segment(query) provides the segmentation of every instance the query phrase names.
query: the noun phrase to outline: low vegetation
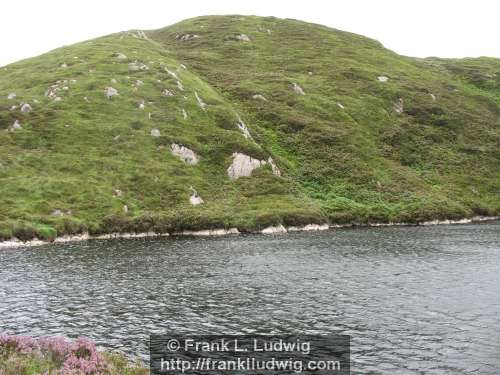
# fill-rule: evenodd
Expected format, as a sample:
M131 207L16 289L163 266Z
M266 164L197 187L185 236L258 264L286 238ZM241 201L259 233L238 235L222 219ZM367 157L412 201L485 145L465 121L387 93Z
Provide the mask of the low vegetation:
M62 234L154 231L175 232L180 230L237 227L242 231L251 231L278 224L404 222L500 214L500 60L489 58L455 60L434 58L418 59L397 55L376 41L361 36L298 21L256 17L214 16L194 18L160 30L123 32L76 44L0 68L0 240L15 237L26 240L36 237L50 240ZM230 180L227 170L236 151L263 161L272 156L282 175L276 176L269 165L253 170L251 176ZM200 157L197 165L189 165L170 153L171 144L186 146ZM193 207L189 199L194 189L204 202ZM247 137L238 126L241 117L252 137Z
M62 337L45 337L37 339L27 336L16 336L4 334L0 334L0 375L148 375L150 371L138 364L132 364L123 356L116 354L104 353L97 351L95 343L85 338L79 338L72 342Z

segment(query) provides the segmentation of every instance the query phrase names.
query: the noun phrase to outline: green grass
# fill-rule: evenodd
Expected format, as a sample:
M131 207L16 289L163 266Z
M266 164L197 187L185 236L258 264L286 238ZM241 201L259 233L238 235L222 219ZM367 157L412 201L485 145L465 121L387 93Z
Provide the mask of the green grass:
M119 33L55 50L43 55L0 68L0 239L41 237L47 239L67 233L154 230L172 232L180 230L235 226L248 231L279 223L409 221L470 216L500 213L500 60L489 58L454 60L446 59L417 59L400 56L365 37L299 21L257 17L215 16L191 19L163 29L147 32L148 40L135 37L133 32ZM226 173L233 152L242 152L261 159L272 155L284 175L275 177L267 167L254 172L252 177L230 181ZM200 164L188 167L168 152L172 142L184 144L201 156ZM56 103L44 94L57 80L68 80L68 90L56 93L63 99ZM236 126L238 114L246 122L255 142L245 139ZM190 186L194 186L206 204L194 207L189 204ZM26 115L9 107L28 101L35 109ZM147 71L129 71L129 63L137 60L149 66ZM186 91L180 93L175 80L163 68L177 72ZM120 95L107 100L103 92L107 85L116 88ZM295 95L290 88L295 81L306 91L306 96ZM208 105L206 113L196 104L195 90ZM17 119L24 128L13 132L3 131ZM393 107L400 97L404 99L404 112L398 115ZM234 35L245 32L252 42L236 41ZM164 87L177 92L172 98L160 95ZM177 36L199 34L197 39L183 41ZM154 139L149 132L157 127L163 136ZM269 101L251 99L254 94L264 95ZM390 78L386 83L376 81L381 74ZM147 101L145 111L137 108L141 100ZM120 61L115 54L124 53L129 59ZM133 83L139 79L145 83L134 90ZM121 197L113 197L115 188L124 192ZM6 98L11 91L18 95L13 101ZM54 209L63 211L65 216L53 216ZM188 112L188 119L183 119L182 108Z

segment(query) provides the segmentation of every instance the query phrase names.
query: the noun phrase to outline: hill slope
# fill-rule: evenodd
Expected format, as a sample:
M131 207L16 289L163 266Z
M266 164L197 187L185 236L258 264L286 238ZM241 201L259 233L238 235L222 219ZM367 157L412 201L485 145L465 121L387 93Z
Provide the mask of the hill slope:
M376 41L360 36L294 20L233 16L212 16L191 19L160 30L123 32L66 47L0 69L0 239L15 236L25 239L83 232L148 231L173 232L185 229L237 227L241 230L255 230L273 224L295 225L313 223L412 221L499 213L500 205L500 59L417 59L400 56L384 48Z

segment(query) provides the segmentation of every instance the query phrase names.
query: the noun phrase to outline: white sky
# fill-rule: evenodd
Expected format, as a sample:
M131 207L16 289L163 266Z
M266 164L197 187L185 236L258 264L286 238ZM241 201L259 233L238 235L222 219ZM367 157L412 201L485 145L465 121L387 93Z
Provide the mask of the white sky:
M336 28L361 34L379 40L387 47L401 54L420 57L433 56L449 57L482 56L500 57L500 1L496 0L309 0L292 1L288 0L133 0L4 0L0 6L0 66L25 58L37 55L55 48L88 39L128 29L153 29L163 27L191 17L213 14L241 14L293 18L322 24Z

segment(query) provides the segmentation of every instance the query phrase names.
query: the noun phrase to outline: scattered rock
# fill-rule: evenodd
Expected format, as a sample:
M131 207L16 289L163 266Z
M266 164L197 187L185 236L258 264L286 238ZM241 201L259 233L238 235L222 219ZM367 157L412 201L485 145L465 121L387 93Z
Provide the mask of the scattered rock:
M237 125L240 130L245 138L250 139L252 139L252 137L246 125L238 115L238 120Z
M164 89L162 93L165 96L170 97L174 96L174 93L168 89Z
M201 98L195 90L195 96L197 100L198 104L203 111L207 111L206 110L207 105L206 104Z
M114 96L115 96L119 95L117 90L115 88L111 87L106 87L105 92L106 97L109 99Z
M169 70L168 67L164 67L164 70L171 76L175 79L177 80L179 79L176 73L172 71Z
M299 95L305 95L305 93L301 87L296 83L292 83L292 87L294 92Z
M267 101L267 100L263 95L259 94L256 94L251 97L255 100L258 100Z
M86 102L89 102L89 100L87 96L85 96L84 99Z
M136 80L134 84L136 85L134 86L141 86L145 83L141 80Z
M190 203L193 205L198 205L204 203L203 199L199 196L196 190L191 186L190 189L192 192L192 193L190 197Z
M128 213L129 210L127 205L123 205L123 211L124 213Z
M149 111L148 115L148 119L151 120L152 116L152 115Z
M72 79L68 82L71 84L74 84L78 81L76 79Z
M117 80L113 78L112 80L111 78L111 83L113 84L117 84Z
M401 114L404 112L404 102L403 98L399 98L397 102L394 105L394 109L396 113Z
M68 86L64 86L63 88L62 86L62 90L66 91L70 89L69 88Z
M13 131L22 129L22 127L18 121L19 120L15 120L15 121L8 129L8 131Z
M240 177L247 177L251 176L253 170L265 165L269 163L272 169L273 173L277 176L281 176L281 172L276 165L270 156L267 161L255 159L247 155L240 153L233 153L233 161L227 170L228 175L230 179L234 180Z
M160 130L156 128L155 128L151 130L150 135L154 137L160 137L161 135Z
M233 162L227 170L228 175L230 179L236 179L240 177L247 177L251 176L253 170L260 167L262 164L262 162L247 155L240 153L233 153Z
M310 70L308 73L309 76L312 76L313 74L312 70L311 72Z
M26 113L28 113L32 111L33 110L30 104L26 103L22 104L21 108L21 112Z
M377 78L379 82L386 82L390 79L386 76L378 76Z
M171 152L173 155L178 157L186 163L186 164L193 165L197 164L199 160L199 156L190 149L184 146L177 144L172 144L171 147Z
M185 71L187 68L184 64L180 64L180 68L184 69Z
M114 189L113 192L113 197L121 197L123 194L121 190L119 189Z
M250 42L251 41L249 37L245 34L238 34L237 36L236 34L236 39L242 41L246 42Z
M149 67L145 64L141 62L135 61L136 62L129 63L128 68L132 71L137 71L141 70L144 71L149 70Z
M180 91L184 91L184 88L182 83L180 82L182 81L177 81L177 86Z
M337 106L342 109L345 109L345 106L338 102L337 101Z
M7 99L11 100L15 98L16 98L17 94L16 96L16 93L9 93L7 97Z
M60 66L60 68L67 68L68 67L66 63L62 63Z
M182 109L182 114L184 119L187 119L188 117L188 115L185 109Z
M51 216L60 217L62 217L66 215L63 211L59 209L56 209L51 212Z
M186 41L199 38L200 36L196 34L185 34L179 37L181 41Z
M13 105L12 107L11 105L10 111L13 111L17 109L18 107L18 105Z
M139 104L139 109L145 110L143 109L145 109L145 102L143 99Z
M118 141L121 137L121 135L117 135L114 137L113 138L114 141Z
M69 124L65 124L64 126L65 128L69 128L72 126Z
M124 60L128 58L127 57L125 54L121 53L117 53L116 56L116 58L120 60Z
M282 225L281 224L277 226L272 226L264 228L261 232L263 234L278 234L285 233L287 232L286 228Z
M58 96L57 95L54 99L55 102L58 102L62 100L62 98Z
M437 98L436 97L434 94L430 93L429 95L430 95L433 101L436 101Z
M33 103L37 104L38 103L40 102L36 99L33 99Z

